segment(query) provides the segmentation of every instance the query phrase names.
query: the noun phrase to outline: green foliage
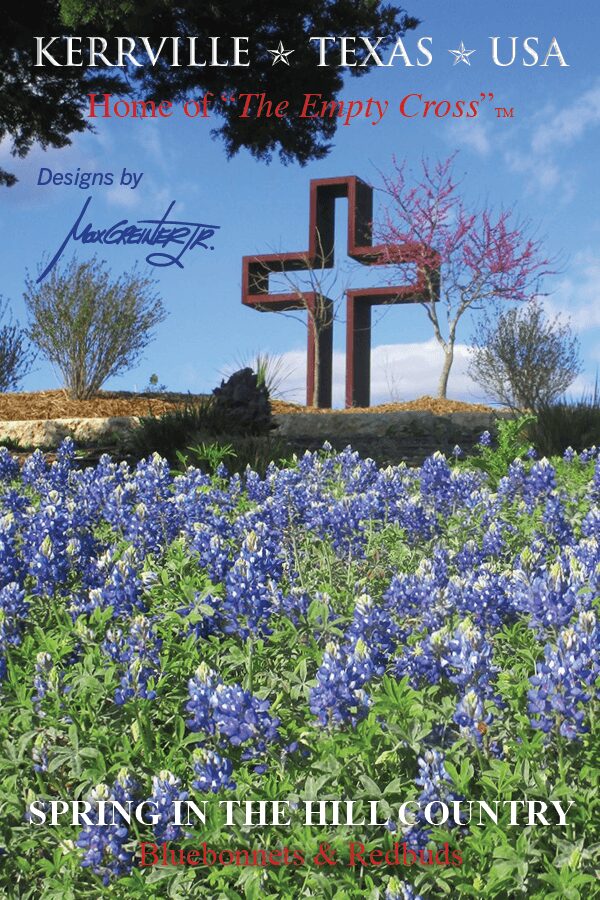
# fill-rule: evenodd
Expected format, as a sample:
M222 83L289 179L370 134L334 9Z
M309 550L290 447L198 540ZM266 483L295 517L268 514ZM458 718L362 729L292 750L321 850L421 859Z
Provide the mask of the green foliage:
M35 35L51 36L66 33L58 14L59 6L56 0L37 0L34 10L30 5L11 4L10 15L4 15L0 37L0 142L9 137L12 155L25 157L35 143L43 147L63 147L70 144L70 135L86 130L89 126L85 113L88 91L109 92L114 89L114 81L109 74L76 66L61 68L35 66ZM12 186L17 180L14 175L0 167L0 185ZM92 33L102 34L101 30Z
M270 462L280 463L292 455L291 449L285 440L271 433L265 435L231 434L230 430L224 430L227 424L215 409L213 399L209 398L199 403L191 403L159 416L150 415L140 419L140 424L124 442L123 450L137 460L157 452L174 466L196 465L212 474L222 461L230 471L243 473L248 465L263 476Z
M236 454L231 444L207 443L203 442L195 446L188 448L192 456L193 463L196 467L205 464L211 474L215 474L218 468L221 464L225 464L227 460L236 458ZM178 452L177 457L182 466L186 467L190 464L188 455Z
M141 418L139 426L126 441L125 447L133 457L142 458L156 452L173 464L188 465L188 460L213 474L222 461L233 472L243 472L248 464L262 475L271 460L278 462L284 457L290 455L289 447L284 441L271 435L272 419L266 386L258 384L258 377L248 368L235 373L214 390L212 395L198 402L191 402L159 416L151 415Z
M470 456L464 465L473 468L478 468L488 473L490 486L496 487L500 479L507 474L508 468L511 462L518 458L522 458L530 447L531 443L528 439L528 430L535 421L535 417L529 415L511 419L498 419L496 439L493 445L478 444L475 448L476 456Z
M174 465L178 459L178 453L183 452L199 435L210 431L212 418L212 400L208 398L200 402L191 402L166 413L141 417L139 425L126 440L125 448L133 456L140 459L156 452Z

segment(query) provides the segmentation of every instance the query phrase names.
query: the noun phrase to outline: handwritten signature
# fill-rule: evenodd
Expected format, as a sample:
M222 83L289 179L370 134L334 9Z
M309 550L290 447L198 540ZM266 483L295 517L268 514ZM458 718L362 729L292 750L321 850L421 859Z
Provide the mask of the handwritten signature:
M82 224L92 198L88 197L79 215L55 254L38 278L38 283L44 279L54 267L67 247L70 241L78 241L85 244L120 245L142 245L162 248L162 252L155 249L146 256L146 260L151 266L164 267L176 265L183 269L182 256L197 247L204 249L215 249L208 242L221 226L168 218L177 201L172 201L163 216L157 219L140 219L132 223L127 219L123 219L106 228L97 228L90 222Z

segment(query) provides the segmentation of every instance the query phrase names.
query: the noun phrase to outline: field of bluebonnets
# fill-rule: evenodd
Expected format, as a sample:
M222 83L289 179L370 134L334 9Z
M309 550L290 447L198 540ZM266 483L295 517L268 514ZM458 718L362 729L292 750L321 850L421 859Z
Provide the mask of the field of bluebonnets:
M434 454L420 468L380 467L348 450L336 454L327 448L257 473L230 476L222 466L210 475L193 468L174 473L157 455L132 467L103 457L95 468L77 469L72 445L65 443L51 466L38 451L20 466L1 449L0 592L1 896L20 898L361 898L588 898L600 895L596 881L599 842L597 678L599 674L600 462L597 449L547 461L517 443L515 426L506 426L495 450L486 435L471 461ZM331 828L226 826L214 815L204 827L180 828L169 817L173 799L223 799L377 798L381 825ZM420 814L407 826L395 816L402 801L527 799L573 801L566 825L509 826L507 817L429 825ZM111 827L29 824L28 803L41 799L87 799L152 800L161 814L152 828L118 818ZM140 839L185 848L289 848L303 854L305 865L139 868ZM427 851L415 865L348 866L349 840L388 851L397 841L416 852L445 846L460 855L463 865L427 865ZM324 840L338 856L338 866L319 866L311 861Z

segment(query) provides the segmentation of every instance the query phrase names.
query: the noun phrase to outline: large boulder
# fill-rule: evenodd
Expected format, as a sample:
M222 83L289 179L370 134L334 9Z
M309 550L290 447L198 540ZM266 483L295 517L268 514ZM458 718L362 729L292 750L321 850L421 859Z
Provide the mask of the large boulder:
M257 375L249 368L244 368L233 373L227 380L223 380L220 386L214 389L213 394L214 399L213 408L216 427L226 433L265 434L273 427L268 391L264 385L259 385Z

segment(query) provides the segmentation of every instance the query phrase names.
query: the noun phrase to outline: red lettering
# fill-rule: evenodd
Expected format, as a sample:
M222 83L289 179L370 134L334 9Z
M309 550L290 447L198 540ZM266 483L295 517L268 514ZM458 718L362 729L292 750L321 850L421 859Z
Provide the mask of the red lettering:
M415 117L419 114L417 113L410 114L406 112L405 105L408 100L416 96L420 100L422 100L422 94L412 93L405 96L402 100L399 108L400 114L404 117L411 118Z
M358 864L365 865L369 865L363 855L365 850L365 844L358 842L350 842L350 851L349 866L354 866Z
M141 859L140 866L150 866L158 864L158 845L155 843L141 842ZM147 861L147 854L152 856L152 861Z

